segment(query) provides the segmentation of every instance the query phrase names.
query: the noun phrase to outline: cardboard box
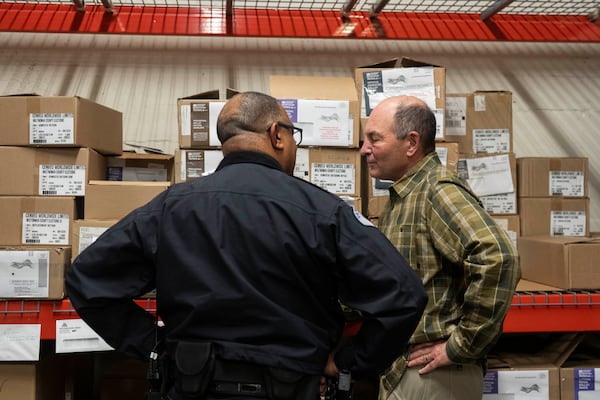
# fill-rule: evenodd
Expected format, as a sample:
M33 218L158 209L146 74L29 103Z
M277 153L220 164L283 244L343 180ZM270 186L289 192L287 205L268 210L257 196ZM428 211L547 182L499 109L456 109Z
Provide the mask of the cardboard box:
M353 79L345 77L286 76L269 76L270 95L278 99L288 114L294 125L304 129L301 146L323 146L359 148L359 104Z
M496 222L500 226L505 229L512 242L515 249L515 251L518 247L517 239L520 235L520 216L517 214L510 215L508 214L491 214L492 217Z
M63 246L70 245L70 233L72 222L78 216L75 198L71 197L14 196L0 196L0 221L2 221L2 229L0 229L0 245L40 245Z
M444 165L455 173L459 172L458 171L458 166L460 155L458 143L454 142L436 142L436 151L441 162L443 166Z
M176 183L188 181L214 172L224 157L221 150L204 150L182 149L176 149L174 156L174 168L175 172L174 177Z
M147 181L174 182L174 162L173 155L167 154L160 154L125 152L121 155L107 157L107 169L106 175L98 178L93 178L96 180L106 179L116 181Z
M1 381L0 400L63 400L68 398L65 395L65 380L64 359L54 356L35 362L4 362L0 363L0 377Z
M521 236L540 235L569 236L589 236L589 198L534 197L522 197L518 199L518 207L521 218Z
M403 57L400 59L396 58L378 63L355 68L355 83L359 99L360 109L361 139L362 139L366 122L371 110L383 99L397 95L411 95L424 100L436 115L437 126L436 133L436 140L441 141L446 140L444 111L446 106L446 71L444 67Z
M135 209L147 203L160 193L170 186L170 182L130 182L108 181L90 181L86 189L86 193L84 213L85 219L112 220L117 220L122 218Z
M297 152L296 165L294 172L294 176L304 179L332 193L342 196L360 197L361 193L361 158L360 154L357 150L353 149L314 148L304 149L300 148Z
M446 140L458 142L462 153L508 153L513 152L513 129L512 106L512 93L507 91L477 91L472 93L457 94L451 93L446 94L445 116L446 128Z
M218 138L216 130L216 122L220 112L227 99L231 98L239 92L232 89L227 89L225 100L220 100L219 94L219 90L213 90L177 99L178 119L179 147L185 149L199 149L220 148L221 144Z
M522 278L528 280L568 290L585 289L600 289L600 269L596 266L600 256L600 237L577 238L573 237L560 237L545 235L539 236L521 236L518 241Z
M458 175L467 181L474 193L478 195L486 211L493 214L514 214L518 213L516 169L516 156L512 153L505 153L503 154L460 154L460 158L458 164Z
M576 333L567 333L540 338L529 335L519 335L502 338L489 356L488 361L488 370L484 379L483 400L512 399L524 399L533 398L541 400L555 400L560 398L560 383L559 368L571 353L578 343L580 335Z
M70 264L71 256L71 247L10 246L0 246L0 299L38 299L59 300L65 298L64 275L66 270Z
M517 161L519 196L524 197L543 197L554 196L577 197L588 197L588 159L584 157L519 157Z
M101 234L118 221L117 219L107 220L78 219L73 221L72 226L72 235L71 239L72 247L71 260L73 261L81 252L98 238Z
M560 368L560 400L591 400L600 399L600 368L600 356L596 359Z
M6 146L0 146L0 195L37 196L85 196L85 184L92 179L104 179L106 163L104 156L89 148L37 148Z
M521 278L518 283L516 289L517 292L546 292L559 291L562 289L557 287L543 284L536 282L524 279Z
M17 95L0 97L0 119L3 125L0 137L0 145L43 147L90 147L103 154L122 154L122 113L115 110L80 97L56 96Z
M580 343L570 356L563 364L560 369L561 395L561 400L585 400L600 399L600 348L597 343L600 343L600 337L598 332L587 332Z

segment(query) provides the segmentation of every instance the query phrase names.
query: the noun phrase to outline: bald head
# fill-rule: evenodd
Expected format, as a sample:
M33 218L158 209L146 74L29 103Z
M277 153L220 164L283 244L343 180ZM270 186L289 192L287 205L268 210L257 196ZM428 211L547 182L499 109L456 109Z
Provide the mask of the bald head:
M435 150L435 144L436 124L435 115L424 101L416 97L410 96L395 96L386 99L379 103L371 113L376 119L378 115L393 115L393 124L392 128L398 139L402 139L411 131L419 132L421 139L421 145L424 155Z
M257 133L264 134L273 121L279 121L285 112L277 100L269 95L257 92L245 92L236 95L227 102L220 113L217 122L217 134L220 141L223 144L233 137L246 133Z
M285 110L277 100L271 96L257 92L245 92L236 95L226 102L217 119L217 135L222 144L222 151L225 156L234 151L251 151L264 153L276 159L284 171L291 175L294 169L296 158L296 144L293 137L293 132L285 130L285 125L291 125L291 121Z

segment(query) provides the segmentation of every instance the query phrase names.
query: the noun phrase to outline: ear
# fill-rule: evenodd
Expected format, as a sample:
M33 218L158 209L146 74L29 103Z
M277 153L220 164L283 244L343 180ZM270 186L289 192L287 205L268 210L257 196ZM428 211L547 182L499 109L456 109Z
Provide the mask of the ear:
M408 156L414 156L420 150L421 146L420 139L421 141L420 133L416 131L410 131L407 135L408 144L407 153Z
M279 150L283 148L283 142L281 139L281 135L279 127L277 123L273 122L270 127L269 130L269 137L271 145L274 149L278 149Z

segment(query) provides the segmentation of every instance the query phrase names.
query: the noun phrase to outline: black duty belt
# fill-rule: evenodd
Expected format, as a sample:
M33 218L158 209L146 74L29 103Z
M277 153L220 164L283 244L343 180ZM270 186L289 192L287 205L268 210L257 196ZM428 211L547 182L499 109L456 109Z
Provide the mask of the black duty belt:
M264 368L255 364L217 359L216 361L214 374L208 388L209 392L216 394L235 395L239 395L255 397L266 397L267 393L266 390L264 374Z

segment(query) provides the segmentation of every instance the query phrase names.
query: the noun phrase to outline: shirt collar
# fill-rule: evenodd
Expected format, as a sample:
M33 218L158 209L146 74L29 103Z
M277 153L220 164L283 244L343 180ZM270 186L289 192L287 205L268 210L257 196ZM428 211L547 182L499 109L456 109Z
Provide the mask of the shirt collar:
M276 159L264 153L252 151L236 151L230 153L222 160L217 168L217 171L227 166L240 163L248 163L259 164L273 169L282 170L281 166Z
M414 166L401 178L393 183L390 187L390 195L396 195L401 198L403 198L413 190L415 186L421 182L429 171L436 168L442 164L436 152L434 151L429 153Z

